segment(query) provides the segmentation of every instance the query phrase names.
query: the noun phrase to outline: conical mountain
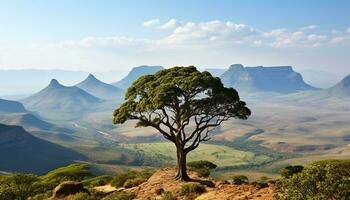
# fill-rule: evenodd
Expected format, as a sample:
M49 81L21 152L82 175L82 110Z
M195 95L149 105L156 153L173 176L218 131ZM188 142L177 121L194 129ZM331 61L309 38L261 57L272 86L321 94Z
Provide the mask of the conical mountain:
M349 75L344 78L338 83L334 86L328 89L327 90L328 93L333 96L337 97L341 97L350 98L350 75Z
M258 92L267 92L290 93L297 92L307 90L315 90L315 88L305 83L301 75L293 70L291 66L283 66L265 67L261 66L253 67L245 67L240 64L235 64L230 66L230 68L220 76L223 83L227 86L235 88L239 91Z
M64 86L60 84L57 80L53 79L47 87L35 94L23 100L22 101L27 108L33 111L36 111L40 113L50 113L53 115L57 115L60 113L67 113L78 114L92 108L103 100L98 98L75 86L69 87Z
M1 112L16 113L20 113L27 112L27 111L24 107L20 102L8 100L0 99L0 114Z
M161 66L152 66L142 65L144 66L135 67L130 71L126 77L121 80L111 84L115 86L116 86L123 89L127 89L130 85L142 75L153 74L160 70L165 69Z
M94 75L90 74L89 75L84 81L83 81L77 84L76 86L95 96L99 98L108 100L123 99L124 91L121 89L117 87L103 82L97 79Z
M38 138L25 131L21 126L12 126L0 124L0 156L1 160L0 165L0 171L5 171L27 173L37 173L42 174L53 169L69 164L77 160L86 159L82 155L66 148Z

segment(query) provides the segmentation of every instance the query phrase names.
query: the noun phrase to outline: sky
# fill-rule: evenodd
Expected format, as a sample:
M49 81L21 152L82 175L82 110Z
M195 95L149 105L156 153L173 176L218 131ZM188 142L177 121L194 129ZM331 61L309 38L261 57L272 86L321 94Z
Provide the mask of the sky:
M350 1L346 0L231 0L175 0L126 0L122 1L114 0L59 0L1 0L0 5L0 69L23 69L27 68L46 69L58 69L92 71L128 71L132 66L145 65L160 65L168 67L178 65L194 65L201 68L210 67L225 68L234 63L241 63L248 66L264 65L268 66L279 65L292 65L296 70L308 73L331 74L335 76L350 74Z

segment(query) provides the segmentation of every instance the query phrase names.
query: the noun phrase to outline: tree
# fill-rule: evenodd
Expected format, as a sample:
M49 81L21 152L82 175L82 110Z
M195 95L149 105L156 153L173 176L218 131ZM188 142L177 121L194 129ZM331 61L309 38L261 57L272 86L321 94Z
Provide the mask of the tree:
M113 120L114 124L121 124L128 120L138 120L136 127L152 127L159 131L165 138L175 144L177 153L177 173L176 178L185 181L190 180L186 168L186 157L189 152L197 148L201 142L210 140L208 133L223 122L232 118L247 119L251 114L250 110L246 107L246 103L240 100L238 93L235 89L224 87L221 81L218 77L214 77L208 72L200 72L193 66L188 67L176 67L162 70L153 75L144 75L134 82L127 90L124 103L114 111Z

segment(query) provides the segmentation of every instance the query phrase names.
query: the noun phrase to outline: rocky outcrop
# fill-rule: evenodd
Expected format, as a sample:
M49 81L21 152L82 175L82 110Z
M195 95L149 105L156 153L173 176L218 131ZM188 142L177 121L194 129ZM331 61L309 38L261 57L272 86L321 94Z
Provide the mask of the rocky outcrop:
M81 192L85 193L89 193L87 189L85 189L82 183L73 181L68 181L64 182L59 185L54 189L52 199L61 199L74 194Z

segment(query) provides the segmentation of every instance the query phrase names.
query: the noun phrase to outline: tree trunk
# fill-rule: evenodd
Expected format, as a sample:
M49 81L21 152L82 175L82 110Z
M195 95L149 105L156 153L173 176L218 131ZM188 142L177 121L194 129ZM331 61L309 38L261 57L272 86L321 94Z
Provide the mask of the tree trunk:
M191 180L187 173L186 158L187 155L186 154L183 148L179 147L177 147L177 174L175 178L184 181L189 181Z

